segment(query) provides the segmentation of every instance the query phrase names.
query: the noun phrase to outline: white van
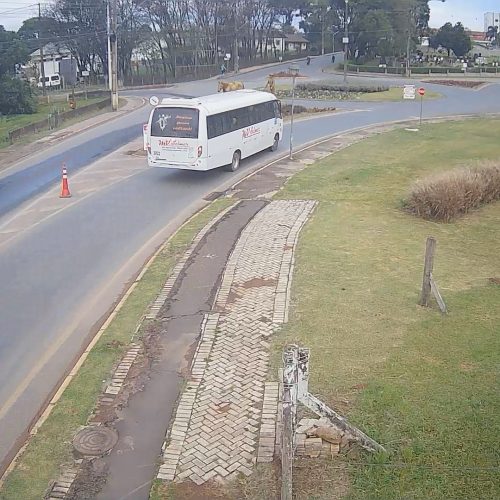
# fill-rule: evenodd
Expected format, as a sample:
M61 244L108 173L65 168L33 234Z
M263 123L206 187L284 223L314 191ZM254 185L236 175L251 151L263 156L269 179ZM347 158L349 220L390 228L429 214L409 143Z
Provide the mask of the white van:
M59 74L48 74L50 75L45 75L45 87L47 88L51 87L52 88L56 88L61 86L61 78ZM43 77L40 77L37 86L40 88L44 87L43 86Z
M165 98L152 110L145 134L149 166L203 171L225 166L233 172L240 166L240 160L266 149L276 150L283 133L283 123L279 101L270 93L251 90L240 90L190 99L178 98Z

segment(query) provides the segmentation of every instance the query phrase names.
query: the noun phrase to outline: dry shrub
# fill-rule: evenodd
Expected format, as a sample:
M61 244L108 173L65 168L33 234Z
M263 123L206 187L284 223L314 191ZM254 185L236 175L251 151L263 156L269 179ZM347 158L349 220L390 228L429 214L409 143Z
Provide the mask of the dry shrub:
M408 199L404 203L405 209L417 216L429 220L449 222L459 216L467 213L471 210L500 199L500 164L491 163L483 163L476 167L453 170L431 178L426 179L415 184Z

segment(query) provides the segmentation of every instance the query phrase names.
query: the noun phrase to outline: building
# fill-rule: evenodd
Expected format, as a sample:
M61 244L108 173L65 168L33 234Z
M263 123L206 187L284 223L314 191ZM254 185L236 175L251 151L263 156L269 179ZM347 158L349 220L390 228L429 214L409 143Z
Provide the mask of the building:
M488 12L484 14L484 32L486 33L491 26L500 28L500 13L498 12Z
M77 65L71 54L70 50L62 45L58 45L50 43L43 47L43 63L45 76L58 74L62 77L65 85L72 85L76 84L77 78ZM40 50L38 49L30 55L30 62L37 79L41 74L41 63Z
M300 33L287 34L276 30L268 39L267 46L268 50L275 51L279 53L289 52L290 53L298 53L307 51L310 42Z
M485 33L481 32L473 31L468 31L468 33L473 43L478 43L489 44L492 43L488 41L485 36Z

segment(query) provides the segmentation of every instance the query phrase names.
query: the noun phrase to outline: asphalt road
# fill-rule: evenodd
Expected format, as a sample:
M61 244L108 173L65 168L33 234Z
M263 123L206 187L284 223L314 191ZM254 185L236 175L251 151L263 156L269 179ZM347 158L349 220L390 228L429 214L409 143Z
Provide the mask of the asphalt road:
M283 153L288 147L289 125L277 154L263 153L243 162L241 172L236 175L218 171L204 173L148 169L143 158L144 168L125 180L107 186L0 246L0 357L0 465L78 352L93 327L109 309L127 283L157 246L205 195L261 163ZM65 161L72 172L88 165L139 135L149 111L147 107L131 113L122 119L107 123L69 139L21 163L0 177L0 236L3 221L17 214L29 214L29 208L22 204L60 180L60 162ZM294 143L296 147L318 138L362 126L419 116L419 102L389 103L342 103L335 104L343 113L295 122ZM479 92L438 87L447 98L425 103L424 116L433 116L500 111L500 85L492 85ZM216 81L184 83L171 91L188 95L202 95L216 90ZM264 86L269 68L238 76L248 86ZM315 58L309 67L301 63L301 73L321 79L321 58ZM151 91L130 91L131 95L149 96ZM99 163L89 167L99 176Z

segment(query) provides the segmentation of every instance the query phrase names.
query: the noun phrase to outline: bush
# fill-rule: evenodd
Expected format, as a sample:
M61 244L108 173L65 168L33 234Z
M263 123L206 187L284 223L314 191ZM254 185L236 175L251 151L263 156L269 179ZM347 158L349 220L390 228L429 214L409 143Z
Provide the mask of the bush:
M500 164L484 164L474 168L465 168L447 172L438 176L418 182L413 188L408 199L403 203L406 210L415 215L429 220L449 222L459 216L488 203L500 200Z
M4 77L0 79L0 114L6 115L21 114L31 114L36 112L36 101L32 95L31 89L27 83L20 80L8 77Z
M291 115L291 104L282 104L281 108L283 116L287 116ZM307 112L308 110L309 109L304 106L300 105L294 105L294 115Z
M338 84L334 84L318 82L316 83L301 83L296 85L296 89L300 91L313 91L336 92L344 92L346 91L354 93L369 93L385 91L389 91L389 86L383 85L378 85Z

